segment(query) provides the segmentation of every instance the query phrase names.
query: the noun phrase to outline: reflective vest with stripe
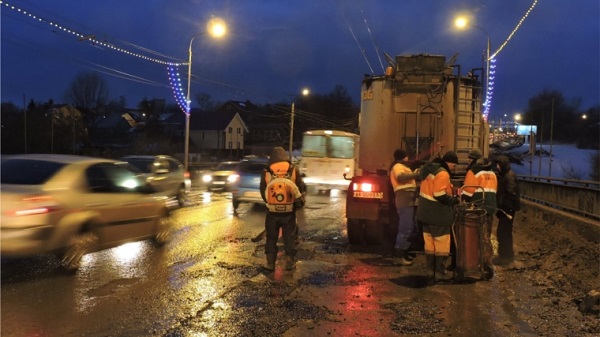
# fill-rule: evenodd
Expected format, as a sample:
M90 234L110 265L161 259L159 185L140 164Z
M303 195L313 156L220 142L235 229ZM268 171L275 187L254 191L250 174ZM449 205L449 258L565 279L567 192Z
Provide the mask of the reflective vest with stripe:
M471 197L478 192L493 193L497 193L497 179L496 175L493 171L489 170L482 170L476 173L471 170L469 170L466 174L462 190L462 194Z
M390 176L390 180L394 191L402 190L415 191L417 186L415 179L411 179L404 181L399 181L398 176L402 174L411 174L412 172L410 168L405 165L401 163L396 163L392 168L392 172Z
M471 202L483 201L483 205L484 205L488 214L492 214L496 211L497 203L497 188L498 184L496 174L490 170L479 170L476 168L467 172L462 189L461 195L469 197Z

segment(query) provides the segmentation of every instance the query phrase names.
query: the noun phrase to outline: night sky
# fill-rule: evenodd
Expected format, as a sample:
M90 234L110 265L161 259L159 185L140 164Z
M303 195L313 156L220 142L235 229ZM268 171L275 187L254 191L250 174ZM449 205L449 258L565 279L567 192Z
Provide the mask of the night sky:
M135 107L144 98L166 99L168 103L175 103L173 91L170 87L165 62L187 63L190 39L204 31L210 17L220 17L228 23L228 34L218 42L204 34L193 41L192 97L199 92L209 93L215 101L246 100L261 104L289 101L305 87L318 94L328 94L337 85L343 85L358 105L363 74L382 74L387 63L383 55L428 54L451 56L459 52L457 63L464 69L482 67L488 35L493 55L511 37L497 54L491 118L524 111L530 98L545 89L561 91L568 101L581 100L580 109L586 109L600 104L600 2L596 0L479 0L457 1L423 0L386 1L348 0L311 0L291 1L277 0L169 1L165 0L43 1L1 1L1 100L21 106L30 101L43 102L53 99L57 103L64 102L64 93L77 74L84 71L97 71L107 82L111 100L125 95L128 107ZM470 29L458 31L453 27L454 17L467 12L473 20ZM178 67L185 95L187 79L187 64ZM75 33L116 46L125 52L108 48L89 39L81 39ZM35 19L6 5L23 10L41 19Z

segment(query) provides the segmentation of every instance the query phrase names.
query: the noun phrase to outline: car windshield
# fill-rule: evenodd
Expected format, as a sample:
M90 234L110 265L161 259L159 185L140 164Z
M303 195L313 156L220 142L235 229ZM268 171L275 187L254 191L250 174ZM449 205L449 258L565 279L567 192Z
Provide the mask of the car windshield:
M238 165L238 163L222 163L218 165L216 169L218 171L232 171L236 169Z
M2 184L38 185L42 184L52 177L57 172L67 164L64 163L42 160L22 159L8 159L2 161L0 170L1 172L1 178L0 180Z
M267 167L266 162L243 162L239 164L239 172L246 173L255 173L259 174Z
M123 158L122 160L126 161L127 162L138 169L140 171L144 173L150 173L152 169L152 167L154 160L153 158Z

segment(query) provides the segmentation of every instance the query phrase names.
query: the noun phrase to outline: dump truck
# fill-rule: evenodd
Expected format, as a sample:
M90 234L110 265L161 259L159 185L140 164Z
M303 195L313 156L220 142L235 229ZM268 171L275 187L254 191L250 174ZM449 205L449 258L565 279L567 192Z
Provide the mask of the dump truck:
M361 96L361 108L359 118L359 132L360 136L358 166L359 174L349 178L350 182L346 196L347 233L350 244L364 244L377 245L394 242L397 229L397 217L394 202L394 195L389 176L394 151L399 148L405 150L416 167L450 150L455 151L459 158L456 173L457 180L466 173L469 151L476 148L486 157L489 151L489 126L482 113L484 91L483 86L483 68L471 68L466 71L456 64L456 55L447 62L445 56L424 54L397 56L393 58L386 55L389 65L383 75L366 76L362 79Z

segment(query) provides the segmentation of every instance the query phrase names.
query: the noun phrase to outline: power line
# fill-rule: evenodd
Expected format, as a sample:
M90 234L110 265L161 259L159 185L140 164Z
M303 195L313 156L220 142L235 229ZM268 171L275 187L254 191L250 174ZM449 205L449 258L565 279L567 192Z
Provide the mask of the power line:
M88 40L95 44L124 54L160 64L179 66L187 65L187 62L171 62L133 52L121 47L119 47L114 44L104 41L98 40L94 34L85 34L74 30L55 22L51 21L22 9L9 4L5 1L0 1L0 5L4 5L5 7L30 18L46 24L68 34L74 35L80 41ZM148 49L144 49L145 51L149 51Z

